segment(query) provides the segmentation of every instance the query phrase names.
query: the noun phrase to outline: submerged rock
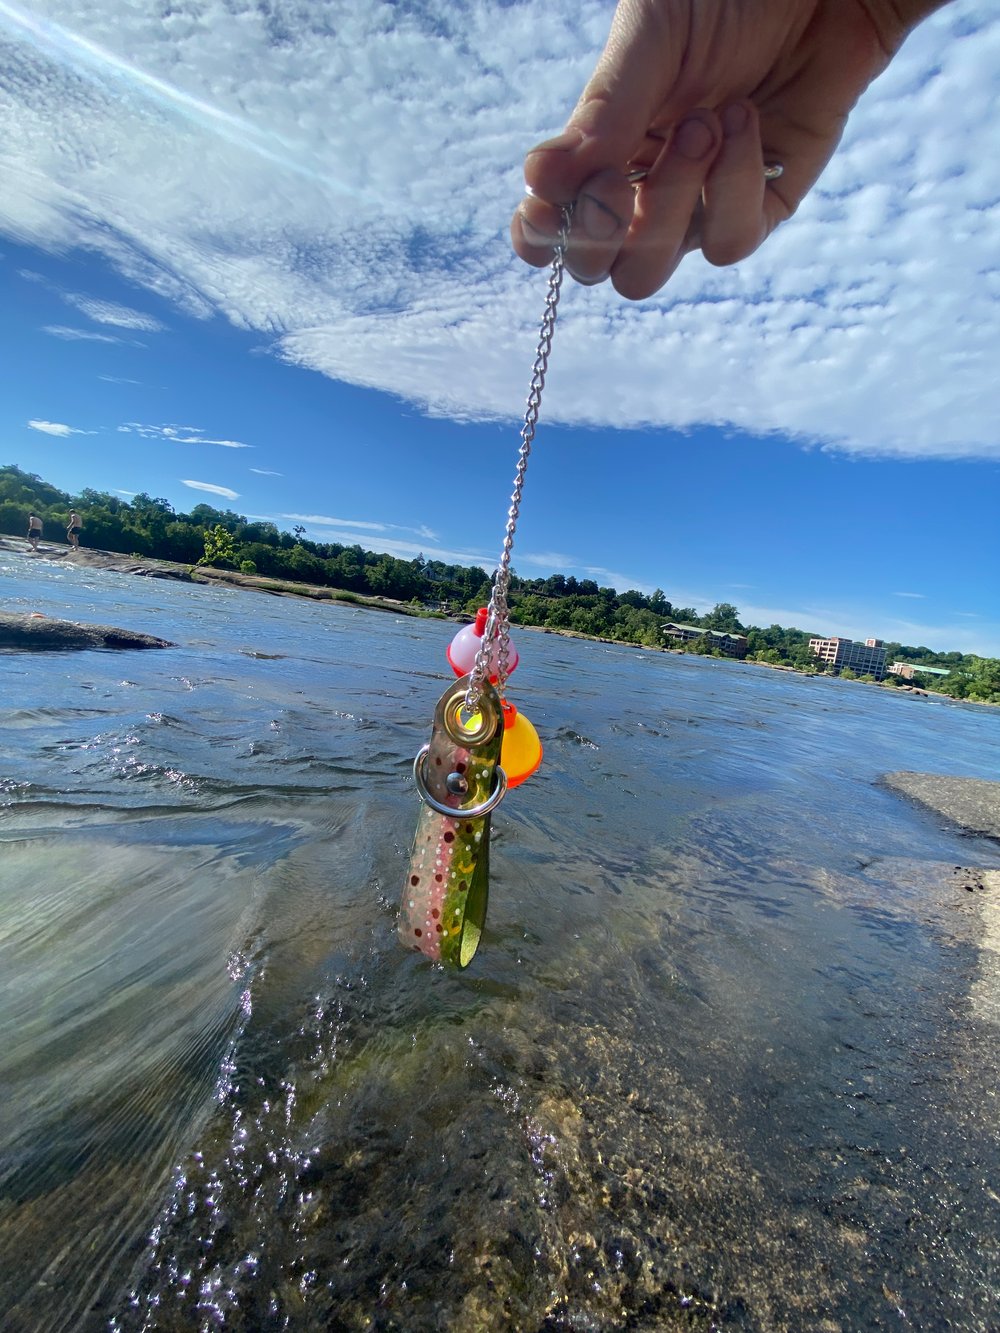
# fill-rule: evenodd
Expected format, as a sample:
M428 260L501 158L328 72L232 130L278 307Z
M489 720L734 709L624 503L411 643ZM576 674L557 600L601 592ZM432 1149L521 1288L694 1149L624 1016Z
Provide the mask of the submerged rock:
M79 624L75 622L50 618L39 613L21 614L0 612L0 648L37 650L166 648L174 645L168 641L143 633L111 626Z

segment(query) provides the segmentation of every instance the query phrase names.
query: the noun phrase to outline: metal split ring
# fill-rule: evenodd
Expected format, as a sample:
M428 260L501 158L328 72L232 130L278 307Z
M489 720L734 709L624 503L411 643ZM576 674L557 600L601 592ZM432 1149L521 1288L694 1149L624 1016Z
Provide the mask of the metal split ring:
M783 164L776 162L765 163L763 174L765 181L774 181L782 176L784 169ZM637 185L648 177L650 168L638 168L627 171L627 178L630 184Z
M458 820L485 817L497 807L507 791L508 781L505 771L498 765L494 771L495 786L487 800L476 806L459 808L448 806L436 800L427 789L423 774L424 762L430 750L430 744L425 744L418 752L414 760L413 775L421 798L431 809L440 814Z

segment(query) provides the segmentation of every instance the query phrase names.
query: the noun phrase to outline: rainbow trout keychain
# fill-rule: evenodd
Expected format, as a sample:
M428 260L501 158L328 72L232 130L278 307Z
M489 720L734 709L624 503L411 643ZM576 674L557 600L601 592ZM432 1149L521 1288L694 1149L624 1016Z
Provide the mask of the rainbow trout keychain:
M474 624L460 630L447 650L448 661L459 678L448 687L436 705L430 741L416 754L413 773L422 802L401 903L398 927L401 941L434 961L466 967L475 955L484 929L488 900L490 817L508 790L532 775L542 761L542 747L534 727L506 698L506 681L518 663L518 654L510 640L508 598L511 554L528 459L537 425L561 287L571 211L566 209L552 264L523 425L516 472L500 559L493 577L489 606L479 610Z

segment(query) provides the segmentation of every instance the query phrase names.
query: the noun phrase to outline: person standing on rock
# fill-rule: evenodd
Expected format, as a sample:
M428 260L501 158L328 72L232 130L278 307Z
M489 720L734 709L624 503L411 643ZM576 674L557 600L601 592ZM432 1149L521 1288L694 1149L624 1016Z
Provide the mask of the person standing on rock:
M79 534L82 529L83 522L79 514L75 510L71 512L69 519L69 525L67 529L67 538L70 544L74 547L79 547Z
M38 547L38 543L42 536L43 531L43 527L41 519L33 513L29 515L27 538L33 550L37 551Z

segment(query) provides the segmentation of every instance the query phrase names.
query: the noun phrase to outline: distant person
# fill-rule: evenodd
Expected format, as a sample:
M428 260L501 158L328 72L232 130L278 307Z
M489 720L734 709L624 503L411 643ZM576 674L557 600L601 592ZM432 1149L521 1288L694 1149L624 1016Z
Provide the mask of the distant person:
M38 547L38 543L42 536L43 532L43 527L42 520L33 513L29 515L27 538L33 550L37 551Z
M79 535L83 526L83 522L79 514L75 511L70 514L69 521L69 525L67 529L67 538L72 547L79 547Z
M819 177L841 139L849 115L867 86L884 71L914 26L949 0L619 0L607 45L563 132L526 153L526 196L514 216L510 232L515 252L530 265L547 266L560 230L562 206L576 203L566 255L566 269L584 285L607 280L627 299L644 299L663 287L686 254L700 249L711 264L730 265L750 255L793 213Z

